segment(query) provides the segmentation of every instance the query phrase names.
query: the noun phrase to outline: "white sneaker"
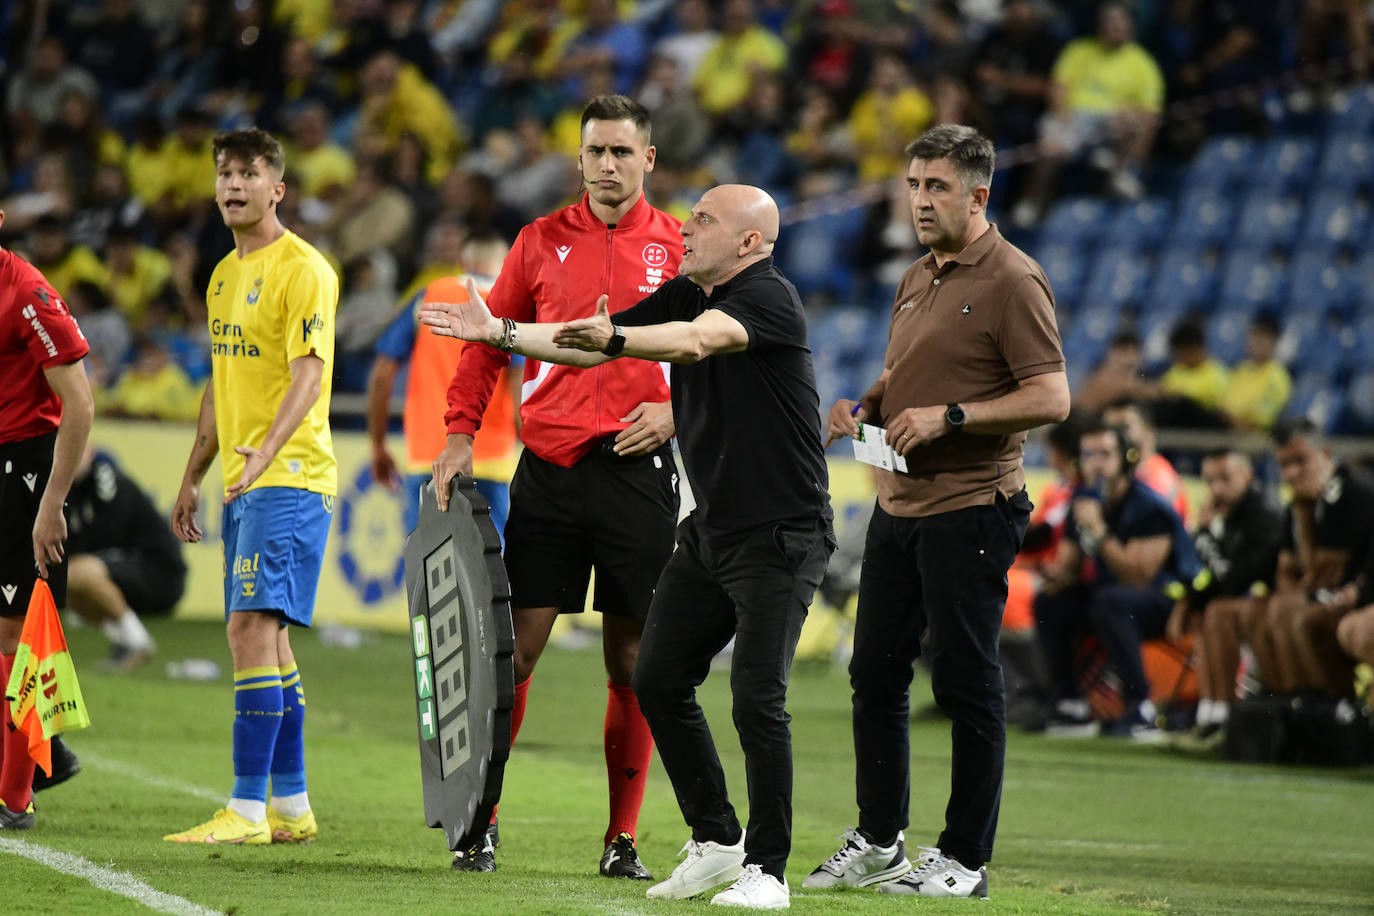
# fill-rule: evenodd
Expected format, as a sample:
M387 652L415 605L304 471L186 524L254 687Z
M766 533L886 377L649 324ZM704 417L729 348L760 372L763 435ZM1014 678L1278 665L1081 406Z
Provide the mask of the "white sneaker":
M721 884L732 881L740 876L744 869L744 838L743 831L740 840L734 846L726 846L713 841L699 843L690 839L681 851L687 855L666 880L650 887L646 893L649 898L686 899Z
M900 877L912 868L905 854L903 833L899 832L895 843L890 846L878 846L867 841L858 830L850 828L842 836L843 844L837 852L811 872L803 881L804 888L862 887Z
M931 897L973 897L986 898L988 894L988 882L986 866L975 871L966 868L957 861L944 855L937 850L931 850L935 854L902 877L882 885L880 890L886 893L916 895Z
M713 897L710 904L761 909L790 908L790 892L786 882L762 871L759 865L751 864L744 867L742 874L731 886Z

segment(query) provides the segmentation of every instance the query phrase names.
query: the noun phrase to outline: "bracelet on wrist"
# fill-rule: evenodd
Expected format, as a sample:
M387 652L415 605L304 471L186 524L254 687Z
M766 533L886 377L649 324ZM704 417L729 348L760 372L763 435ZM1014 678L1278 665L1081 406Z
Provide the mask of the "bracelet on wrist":
M516 348L517 327L516 322L512 319L503 317L501 320L503 324L502 332L495 346L504 352L510 353Z

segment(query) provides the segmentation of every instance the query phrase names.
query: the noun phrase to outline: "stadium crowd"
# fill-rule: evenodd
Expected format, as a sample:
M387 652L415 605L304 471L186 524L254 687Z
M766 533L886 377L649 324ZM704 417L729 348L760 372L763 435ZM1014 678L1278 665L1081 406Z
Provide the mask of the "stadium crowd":
M1163 637L1200 646L1199 739L1214 745L1249 644L1273 688L1353 699L1352 658L1372 663L1369 531L1331 522L1325 506L1374 498L1357 469L1331 459L1324 433L1374 429L1374 327L1355 271L1370 228L1368 161L1374 150L1368 5L1351 0L1244 2L1049 0L680 0L57 0L17 2L0 10L0 65L5 129L0 139L0 243L26 255L65 297L92 347L87 361L99 411L111 416L195 418L209 369L204 292L213 266L232 245L206 182L213 135L253 123L289 140L282 222L321 251L341 277L335 391L362 393L378 340L418 290L461 271L465 239L515 236L530 220L575 199L581 190L573 160L584 100L605 91L631 94L652 112L658 160L646 186L652 204L682 219L705 187L733 181L764 187L784 208L779 254L811 313L823 407L873 373L897 279L919 252L901 184L907 142L934 123L978 124L999 146L997 209L1004 231L1043 263L1054 286L1076 407L1100 412L1126 400L1146 405L1131 418L1062 435L1060 498L1041 501L1036 518L1071 548L1017 564L1043 586L1032 607L1056 677L1052 725L1103 717L1069 636L1096 638L1130 708L1114 711L1137 738L1155 724L1140 644ZM1251 505L1273 501L1247 455L1226 447L1199 461L1210 497L1189 518L1175 491L1154 502L1129 482L1162 460L1147 437L1150 417L1163 426L1274 432L1277 467L1294 497L1284 529L1296 531L1246 583L1227 573L1274 518ZM1260 151L1273 158L1282 201L1254 214L1227 202ZM1275 144L1302 130L1328 138L1319 163L1317 146ZM1150 610L1122 624L1123 590ZM1073 494L1084 482L1103 511L1078 509ZM1337 355L1312 344L1336 326ZM1317 310L1289 309L1310 287ZM1288 233L1262 234L1286 213ZM1159 598L1167 584L1184 587L1183 597ZM1312 174L1350 179L1317 187ZM1169 260L1184 245L1195 260Z

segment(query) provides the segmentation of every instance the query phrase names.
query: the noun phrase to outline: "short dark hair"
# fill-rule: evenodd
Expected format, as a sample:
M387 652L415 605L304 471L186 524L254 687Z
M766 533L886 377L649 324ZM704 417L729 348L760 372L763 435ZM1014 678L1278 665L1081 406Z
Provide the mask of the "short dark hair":
M966 190L970 191L977 186L990 186L995 166L995 148L992 142L975 128L964 125L943 124L926 131L906 147L905 151L909 158L928 161L942 159L949 159Z
M257 127L248 127L221 133L215 136L212 143L212 149L214 160L217 165L222 157L237 158L249 164L261 157L280 179L285 173L285 155L281 144L273 135Z
M1280 420L1274 426L1271 433L1275 446L1281 448L1287 446L1297 439L1304 439L1316 448L1325 448L1325 435L1316 423L1304 416L1298 416Z
M1087 426L1087 419L1082 415L1071 412L1068 418L1061 423L1050 426L1046 433L1047 444L1053 449L1076 461L1080 458L1082 430Z
M1142 342L1138 334L1133 330L1128 329L1118 333L1108 342L1109 349L1115 349L1129 347L1135 349L1141 349Z
M1205 332L1200 324L1190 319L1182 322L1173 328L1168 339L1169 348L1193 347L1206 346Z
M1090 435L1110 434L1115 438L1121 460L1121 473L1131 474L1140 461L1140 445L1132 440L1127 429L1123 426L1107 423L1098 416L1086 423L1080 431L1080 452L1082 439Z
M582 114L580 127L584 128L590 120L618 121L627 120L632 122L637 130L642 133L647 143L651 135L651 117L649 111L640 103L624 95L619 94L598 95L589 101Z
M1252 319L1249 326L1250 330L1263 332L1277 339L1281 331L1279 317L1273 310L1265 309L1256 313Z

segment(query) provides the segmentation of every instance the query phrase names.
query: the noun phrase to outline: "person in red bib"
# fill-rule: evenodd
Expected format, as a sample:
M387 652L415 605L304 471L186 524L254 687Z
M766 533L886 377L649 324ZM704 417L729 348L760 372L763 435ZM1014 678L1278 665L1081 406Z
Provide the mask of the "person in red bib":
M511 584L515 639L515 705L512 715L512 741L519 732L533 671L559 614L583 611L591 571L596 570L592 607L602 615L603 649L609 692L604 732L610 815L599 872L605 876L650 880L635 847L635 835L653 743L631 684L646 615L660 571L671 554L679 504L678 477L670 443L674 430L666 372L660 363L619 359L586 369L528 360L525 365L520 414L524 449L512 481L503 555ZM642 187L655 162L648 110L625 96L597 96L583 110L578 164L586 192L580 201L530 223L519 234L486 301L493 315L515 322L561 322L590 316L598 296L608 295L612 314L634 305L678 273L680 221L648 204ZM483 343L465 347L448 393L447 442L433 466L439 508L447 509L449 484L456 473L472 476L474 442L486 434L481 419L515 343L511 338L498 348ZM484 840L455 856L454 869L494 871L495 824Z
M5 521L0 527L0 683L9 683L29 601L37 576L46 579L59 608L66 603L66 544L68 533L64 504L84 452L94 416L94 401L83 361L90 347L62 298L38 269L10 251L0 249L0 517ZM0 703L0 830L29 829L35 824L30 796L36 769L27 749L27 735L11 726L9 703Z

